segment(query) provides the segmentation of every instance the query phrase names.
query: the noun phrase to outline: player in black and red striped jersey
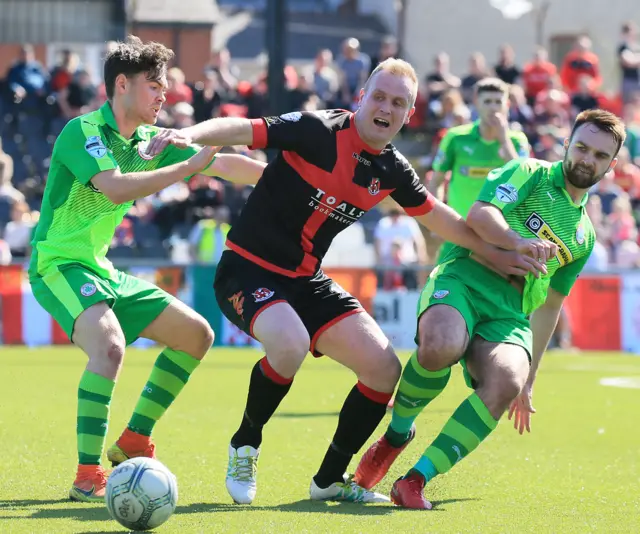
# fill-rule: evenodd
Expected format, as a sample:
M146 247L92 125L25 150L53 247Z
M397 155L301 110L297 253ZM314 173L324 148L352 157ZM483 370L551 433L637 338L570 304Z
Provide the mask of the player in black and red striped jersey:
M419 222L445 239L472 250L503 271L513 275L544 270L531 258L496 248L480 240L459 215L429 194L407 160L389 143L413 114L418 84L414 68L403 60L391 59L379 64L361 92L359 109L354 113L342 110L299 112L253 120L232 118L214 119L180 131L166 131L155 137L149 150L152 154L170 143L181 146L194 142L209 145L247 145L280 149L279 154L265 169L238 220L228 235L228 250L223 253L214 284L217 301L226 317L263 344L267 355L253 367L244 417L230 444L226 487L236 503L252 503L256 493L257 464L263 429L290 388L295 375L307 353L325 354L352 370L359 378L341 409L336 433L310 488L311 499L363 502L386 502L388 497L363 489L344 477L349 462L379 425L400 375L401 366L388 339L358 301L322 272L320 264L334 237L389 195Z

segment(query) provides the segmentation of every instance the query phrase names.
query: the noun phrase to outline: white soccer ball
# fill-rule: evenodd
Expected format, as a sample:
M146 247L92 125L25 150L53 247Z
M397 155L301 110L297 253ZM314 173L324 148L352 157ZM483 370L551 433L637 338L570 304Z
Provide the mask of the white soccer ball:
M118 465L111 473L107 482L105 499L110 515L123 526L131 530L148 530L158 527L169 519L175 510L178 498L178 491L176 478L165 465L157 460L144 457L130 459Z

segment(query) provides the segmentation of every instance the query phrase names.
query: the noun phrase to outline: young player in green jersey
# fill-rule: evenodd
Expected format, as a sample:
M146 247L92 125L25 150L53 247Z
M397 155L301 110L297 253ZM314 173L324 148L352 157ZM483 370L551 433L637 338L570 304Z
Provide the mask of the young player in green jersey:
M265 165L237 155L214 156L218 149L168 146L161 154L152 157L145 148L160 129L153 126L165 99L167 62L173 57L172 51L157 43L144 43L134 36L120 43L106 57L104 75L108 101L99 109L70 121L56 140L42 206L41 217L34 236L29 276L35 298L58 322L72 341L86 353L89 360L79 384L77 422L78 471L70 492L71 500L103 501L106 481L105 472L100 463L107 429L110 400L123 359L125 347L139 337L149 338L167 347L157 360L127 428L106 456L114 465L134 456L154 456L155 447L150 437L154 425L175 399L213 342L213 333L205 319L167 293L150 283L116 270L106 257L114 232L135 199L155 193L172 184L198 173L204 173L246 183L256 183Z
M434 174L428 185L430 192L438 197L447 172L451 172L446 203L464 218L477 198L489 172L516 158L529 156L529 145L526 135L519 131L510 130L508 122L509 86L498 78L485 78L477 83L474 89L474 102L479 118L475 123L450 128L441 142L433 166ZM447 243L440 248L439 262L450 249L451 244Z
M592 251L595 241L595 232L585 209L587 191L615 166L617 154L625 138L624 124L614 115L601 110L589 110L578 115L570 137L565 142L566 155L563 161L551 164L533 159L517 160L491 172L466 220L482 238L499 247L515 248L522 239L538 237L550 246L538 246L537 257L546 262L548 273L539 278L505 276L465 249L454 246L432 273L422 293L418 308L417 350L405 367L395 399L392 420L385 434L364 455L356 471L355 481L369 489L382 479L395 459L415 435L414 421L421 411L445 388L451 373L451 366L460 360L467 384L476 390L455 411L440 433L411 470L394 484L390 497L396 504L409 508L432 508L422 494L426 482L445 472L475 449L496 427L501 416L510 407L509 417L515 414L514 426L522 433L530 430L533 386L541 359L556 325L562 305Z

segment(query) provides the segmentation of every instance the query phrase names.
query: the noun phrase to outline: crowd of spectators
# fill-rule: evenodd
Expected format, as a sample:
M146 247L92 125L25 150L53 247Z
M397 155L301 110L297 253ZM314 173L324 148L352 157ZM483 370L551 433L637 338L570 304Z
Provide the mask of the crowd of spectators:
M621 77L620 87L610 92L603 91L599 60L587 36L578 37L573 48L558 66L550 61L546 50L538 46L527 61L519 61L509 43L501 46L493 63L480 51L470 52L467 72L452 72L447 52L435 53L432 71L421 80L415 114L401 135L424 140L422 153L408 155L428 181L431 161L447 128L476 120L472 91L477 80L495 75L510 85L510 125L527 133L533 156L552 161L563 158L563 142L578 111L599 106L616 112L626 120L629 136L616 169L595 188L587 206L598 231L598 244L588 268L602 270L614 267L630 268L640 265L638 224L640 217L640 50L633 22L623 25L618 55ZM26 45L0 84L0 262L28 257L31 232L37 223L53 142L68 120L100 106L106 99L104 86L92 83L93 76L72 51L64 51L56 65L44 66L35 60L32 46ZM114 236L111 253L112 257L172 259L176 261L217 261L226 232L236 219L251 189L198 175L187 183L180 183L136 202ZM213 52L200 80L190 84L178 64L168 69L166 101L158 125L179 128L217 116L259 117L270 113L266 72L252 79L244 79L226 48ZM357 38L346 39L339 50L322 49L303 67L286 66L284 73L289 110L313 110L335 107L356 110L359 89L380 60L399 55L396 39L389 37L381 41L378 53L372 57L362 52ZM376 210L363 219L364 238L374 251L372 262L410 268L431 262L419 230L394 212L386 216ZM405 274L380 276L380 285L415 286L415 280ZM244 147L227 148L265 161L269 154Z

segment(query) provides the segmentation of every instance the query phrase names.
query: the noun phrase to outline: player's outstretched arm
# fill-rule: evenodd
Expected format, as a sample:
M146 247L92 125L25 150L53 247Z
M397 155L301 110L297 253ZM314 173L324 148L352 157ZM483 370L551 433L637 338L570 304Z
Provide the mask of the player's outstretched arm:
M438 200L431 211L415 218L418 222L437 234L445 240L461 246L481 256L501 271L507 274L524 275L530 272L537 276L539 272L546 274L546 267L532 257L513 251L502 250L485 241L465 223L464 219L452 209Z
M221 147L205 147L185 161L152 171L128 173L122 174L118 168L100 172L91 178L91 183L115 204L120 204L135 200L155 193L176 182L183 180L187 177L200 172L208 167Z
M239 154L219 154L214 161L203 173L211 176L215 176L234 183L250 185L255 185L261 177L264 170L267 164Z
M521 434L526 430L531 433L531 414L536 411L532 404L533 385L535 381L541 360L556 327L564 301L565 296L550 288L546 302L534 312L531 321L531 325L533 336L532 358L529 376L521 393L511 404L508 417L514 421L514 427Z
M557 254L557 246L549 241L535 238L531 239L524 238L510 228L501 210L497 207L487 202L477 201L472 206L467 216L467 224L485 241L506 250L515 250L523 254L528 254L537 259L542 263L546 262Z
M151 156L157 155L171 143L179 148L186 148L193 143L210 146L216 146L253 145L253 129L250 119L225 117L226 118L214 118L180 130L170 129L163 129L155 135L149 144L147 151Z

